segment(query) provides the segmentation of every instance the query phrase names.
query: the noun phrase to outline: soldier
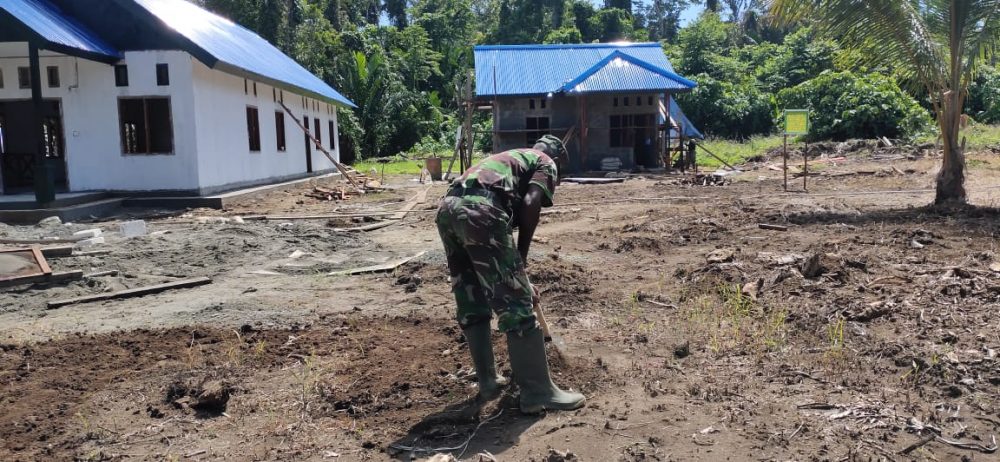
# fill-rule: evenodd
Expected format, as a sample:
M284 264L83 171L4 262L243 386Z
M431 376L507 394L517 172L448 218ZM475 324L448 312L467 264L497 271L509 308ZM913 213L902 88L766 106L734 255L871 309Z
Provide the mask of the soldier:
M572 410L584 406L585 398L582 394L560 390L551 380L545 352L543 334L537 324L532 307L538 299L537 290L529 283L525 270L531 240L538 223L541 207L550 207L558 178L556 159L565 158L566 151L561 141L552 135L545 135L530 149L516 149L493 155L473 167L453 183L439 208L436 221L446 252L457 308L457 318L467 339L478 381L480 399L489 400L498 397L507 380L497 374L491 340L490 318L496 313L500 330L506 333L512 371L520 392L521 412L532 414L546 410ZM520 228L516 245L512 233L514 227Z

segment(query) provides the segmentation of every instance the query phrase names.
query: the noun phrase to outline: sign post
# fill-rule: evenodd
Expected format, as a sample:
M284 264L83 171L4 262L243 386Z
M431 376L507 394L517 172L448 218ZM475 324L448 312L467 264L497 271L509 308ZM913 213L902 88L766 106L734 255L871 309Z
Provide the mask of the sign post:
M789 135L807 135L809 131L809 111L804 109L785 109L784 115L783 155L784 191L788 190L787 172L788 164L787 141ZM803 186L805 191L807 188L808 166L807 154L803 154L804 165Z

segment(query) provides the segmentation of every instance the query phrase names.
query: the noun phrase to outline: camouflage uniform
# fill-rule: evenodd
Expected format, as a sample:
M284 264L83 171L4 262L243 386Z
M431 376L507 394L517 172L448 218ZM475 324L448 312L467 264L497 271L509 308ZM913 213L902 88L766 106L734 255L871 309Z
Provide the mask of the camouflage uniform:
M555 162L543 152L531 149L510 150L487 158L456 180L439 207L436 222L446 252L454 293L458 307L457 318L463 328L490 320L492 312L497 314L500 331L506 332L534 325L531 287L525 272L525 266L512 235L512 228L517 225L514 217L530 184L537 184L544 192L543 207L551 206L557 178L557 168Z

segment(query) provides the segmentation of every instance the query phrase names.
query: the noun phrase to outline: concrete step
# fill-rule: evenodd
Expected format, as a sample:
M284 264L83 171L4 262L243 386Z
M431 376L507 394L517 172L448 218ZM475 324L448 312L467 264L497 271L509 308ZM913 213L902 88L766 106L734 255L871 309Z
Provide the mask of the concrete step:
M63 222L67 222L94 217L102 217L110 215L116 210L122 207L123 198L110 198L61 207L56 207L40 209L10 210L0 210L0 222L11 224L19 224L23 225L34 224L47 217L58 216Z

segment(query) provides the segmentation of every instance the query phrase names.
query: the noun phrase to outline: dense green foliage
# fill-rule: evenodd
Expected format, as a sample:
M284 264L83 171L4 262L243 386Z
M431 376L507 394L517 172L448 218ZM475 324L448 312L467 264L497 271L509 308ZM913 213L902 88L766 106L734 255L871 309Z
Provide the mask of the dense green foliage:
M471 76L474 44L567 43L626 40L660 40L679 73L700 83L692 93L678 95L678 100L694 124L709 136L743 139L776 133L779 111L788 105L807 105L815 111L814 128L818 137L910 136L926 125L926 115L911 96L899 90L892 78L866 74L836 42L818 37L809 26L777 27L763 11L763 2L756 0L695 1L691 0L607 0L597 6L589 0L193 0L259 33L354 101L360 107L340 112L342 155L349 160L402 153L447 153L453 148L459 90ZM980 121L1000 122L1000 73L985 71L971 88L967 112ZM682 28L679 14L691 4L705 4L707 11ZM489 114L480 111L474 120L479 133L489 133ZM488 149L489 137L479 137L476 148Z
M826 72L815 78L793 87L782 90L777 94L777 106L784 108L801 108L810 110L812 127L810 137L816 139L874 138L884 136L892 138L913 138L932 124L929 115L912 97L901 90L893 79L877 74L857 75L850 72Z
M770 133L774 126L774 112L770 95L763 93L751 82L734 83L727 81L720 81L706 74L699 74L693 77L699 84L692 92L683 94L677 96L678 102L694 125L705 133L721 137L742 139L752 135Z
M978 77L970 86L967 113L980 122L995 124L1000 123L1000 71L989 68L985 68Z

